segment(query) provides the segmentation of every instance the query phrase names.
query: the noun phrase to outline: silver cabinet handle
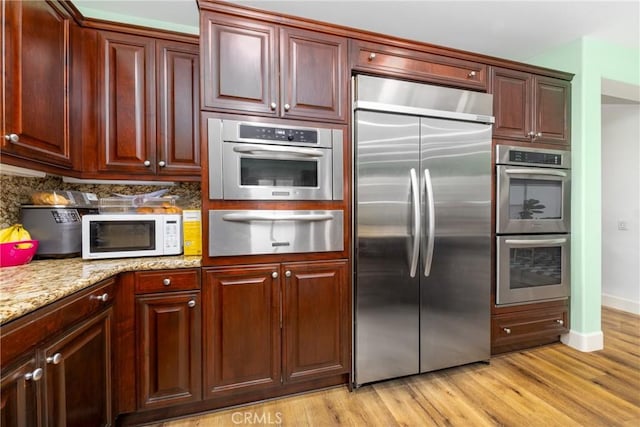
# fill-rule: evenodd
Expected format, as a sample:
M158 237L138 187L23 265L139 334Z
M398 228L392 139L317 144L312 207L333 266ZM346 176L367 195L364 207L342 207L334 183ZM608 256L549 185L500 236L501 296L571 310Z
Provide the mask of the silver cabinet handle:
M288 270L285 272L285 276L288 278L292 276L292 272Z
M243 146L236 146L232 148L234 152L258 155L271 154L269 155L280 154L284 156L314 158L324 157L325 153L323 150L310 148L303 148L283 146L268 146L264 145L260 146L254 145L247 145Z
M431 177L429 169L425 169L424 174L426 194L426 198L425 202L427 206L428 223L428 231L426 252L424 266L424 273L425 277L429 277L433 258L435 235L435 210L433 188Z
M162 282L164 286L169 286L171 283L171 279L169 278L164 278Z
M238 222L263 221L303 221L307 222L316 221L325 221L334 219L333 215L329 214L291 214L269 213L229 213L222 216L223 221Z
M505 172L506 174L517 175L548 175L553 176L566 177L567 173L563 171L550 169L549 170L541 168L537 169L529 169L523 168L525 169L506 169Z
M17 134L13 133L11 134L9 134L5 135L5 139L8 141L15 143L19 141L19 137Z
M188 307L192 308L196 306L196 302L195 300L191 300L187 303Z
M288 103L284 104L284 109L285 111L289 111L291 107L290 104L286 104Z
M278 277L278 273L276 272L272 272L271 276L272 276L273 279L277 279Z
M44 372L42 368L38 368L33 371L29 373L25 374L24 379L28 381L31 380L35 381L39 381L43 376L43 372Z
M270 109L272 110L276 110L277 106L278 105L274 102L271 102L270 105Z
M55 365L59 364L62 360L62 356L61 353L56 353L52 356L50 356L46 358L46 362L49 364L53 364Z
M557 323L561 326L564 326L564 321L561 319L557 319L556 322Z
M414 238L412 248L412 254L410 264L410 277L413 278L415 277L418 265L420 240L421 234L420 202L419 201L419 189L417 176L415 168L410 168L410 178L412 193L413 215L414 231L413 229Z
M160 167L164 167L166 166L166 162L161 160L161 161L158 162L158 166Z
M104 293L104 294L96 296L97 295L92 295L88 298L91 300L97 300L102 302L106 302L107 301L109 297L108 293Z
M376 58L376 54L372 52L371 52L368 57L368 60L371 61L375 59Z
M471 78L476 76L477 74L477 72L476 71L472 71L468 73L468 77Z
M149 160L145 160L143 163L144 166L146 167L150 167L151 163Z
M507 327L503 328L503 331L507 334L509 335L512 332L510 328L505 328Z

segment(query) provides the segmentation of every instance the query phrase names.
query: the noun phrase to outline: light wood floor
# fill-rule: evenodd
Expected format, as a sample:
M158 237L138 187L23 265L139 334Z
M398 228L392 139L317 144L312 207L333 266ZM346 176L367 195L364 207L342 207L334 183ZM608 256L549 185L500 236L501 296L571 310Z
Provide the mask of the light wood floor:
M640 426L640 317L609 309L603 309L604 350L585 354L560 343L492 358L490 365L477 364L365 386L351 393L342 387L259 403L154 425L158 427L243 426L269 425L300 426L512 426Z

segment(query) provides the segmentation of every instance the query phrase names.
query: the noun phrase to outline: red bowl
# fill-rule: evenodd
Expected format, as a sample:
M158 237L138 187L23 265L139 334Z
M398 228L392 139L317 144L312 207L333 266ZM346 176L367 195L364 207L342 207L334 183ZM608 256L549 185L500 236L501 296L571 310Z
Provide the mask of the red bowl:
M30 262L37 251L38 245L38 240L26 240L16 242L0 243L0 267L16 266L26 264Z

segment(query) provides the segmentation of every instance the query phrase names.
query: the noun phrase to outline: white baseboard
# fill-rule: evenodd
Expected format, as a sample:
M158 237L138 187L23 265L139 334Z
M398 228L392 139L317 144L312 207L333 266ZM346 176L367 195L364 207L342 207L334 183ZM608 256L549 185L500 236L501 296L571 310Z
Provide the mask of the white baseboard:
M601 350L604 348L603 333L601 331L585 334L571 330L569 333L561 336L561 340L564 344L583 352L589 352Z
M640 301L636 301L607 294L602 294L602 305L608 307L627 312L638 315L640 315Z

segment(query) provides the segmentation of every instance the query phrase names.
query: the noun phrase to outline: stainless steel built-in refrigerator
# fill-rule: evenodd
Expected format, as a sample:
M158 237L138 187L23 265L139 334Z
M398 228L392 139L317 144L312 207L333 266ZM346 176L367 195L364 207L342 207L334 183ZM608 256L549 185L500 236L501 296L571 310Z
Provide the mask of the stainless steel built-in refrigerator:
M366 76L356 76L354 84L354 155L355 159L354 230L355 283L354 344L354 385L486 360L490 358L491 214L491 148L492 96L487 94Z

